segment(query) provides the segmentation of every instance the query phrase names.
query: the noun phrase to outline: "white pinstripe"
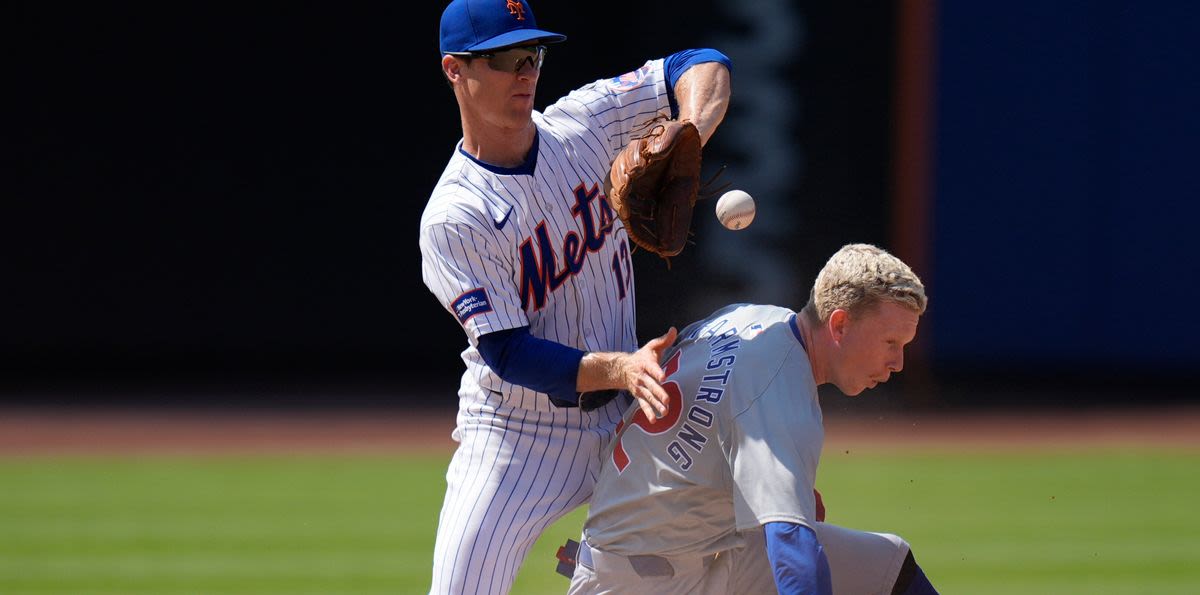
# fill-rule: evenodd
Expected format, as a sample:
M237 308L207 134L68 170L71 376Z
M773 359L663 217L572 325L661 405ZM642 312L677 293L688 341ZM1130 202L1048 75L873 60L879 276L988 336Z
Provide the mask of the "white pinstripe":
M506 382L488 368L477 350L480 335L528 325L532 335L587 351L636 351L635 287L627 233L614 215L609 233L594 233L589 249L583 214L572 213L580 194L596 196L587 203L596 229L602 222L602 182L612 160L640 125L659 114L669 115L663 60L653 60L625 79L639 82L619 88L613 79L603 79L576 90L533 118L538 130L536 164L531 172L494 171L455 150L422 215L420 240L424 283L456 320L455 300L482 288L491 311L480 311L461 322L469 342L461 357L466 365L459 391L459 415L453 436L460 443L447 472L447 492L439 520L431 593L507 593L530 547L548 525L588 500L598 471L599 458L622 414L619 401L590 413L555 407L544 394ZM539 308L536 290L527 291L527 305L522 305L523 242L538 262L546 261L538 239L539 226L544 226L554 264ZM552 290L553 278L571 268L565 263L573 241L579 248L578 268Z

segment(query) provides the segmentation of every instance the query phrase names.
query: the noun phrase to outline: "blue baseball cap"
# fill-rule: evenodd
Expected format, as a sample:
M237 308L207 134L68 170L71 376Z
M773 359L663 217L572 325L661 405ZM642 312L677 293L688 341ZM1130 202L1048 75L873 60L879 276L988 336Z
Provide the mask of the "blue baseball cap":
M532 12L526 0L454 0L443 10L440 26L440 52L454 53L479 52L506 47L538 39L545 44L562 42L566 39L565 35L538 29Z

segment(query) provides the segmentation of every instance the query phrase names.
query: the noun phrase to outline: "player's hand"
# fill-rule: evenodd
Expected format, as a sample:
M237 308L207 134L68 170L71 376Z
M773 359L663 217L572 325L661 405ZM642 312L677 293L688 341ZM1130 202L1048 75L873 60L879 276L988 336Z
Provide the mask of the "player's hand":
M640 349L622 360L620 373L625 388L635 398L648 419L655 420L666 415L669 408L669 397L661 385L665 377L660 361L663 353L675 342L677 331L675 327L671 327L665 334L649 341Z
M666 415L669 409L668 396L661 384L665 377L660 361L663 354L674 342L677 336L677 330L672 326L665 334L648 342L636 352L589 352L581 359L577 379L577 391L581 393L591 391L614 389L624 390L637 400L639 406L648 419L654 420Z
M821 495L814 487L813 491L815 499L815 510L816 520L819 522L824 522L826 517L826 512Z

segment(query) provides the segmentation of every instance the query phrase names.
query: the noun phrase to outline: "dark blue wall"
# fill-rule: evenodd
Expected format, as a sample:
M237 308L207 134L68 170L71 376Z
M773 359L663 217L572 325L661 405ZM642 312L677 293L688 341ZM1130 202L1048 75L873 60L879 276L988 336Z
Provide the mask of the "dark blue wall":
M940 3L933 259L932 353L943 368L1019 363L1045 368L1177 370L1200 365L1200 321L1194 302L1200 295L1200 273L1194 241L1200 209L1196 143L1200 138L1200 10L1192 3L1048 2L1026 0L1001 4L958 2Z

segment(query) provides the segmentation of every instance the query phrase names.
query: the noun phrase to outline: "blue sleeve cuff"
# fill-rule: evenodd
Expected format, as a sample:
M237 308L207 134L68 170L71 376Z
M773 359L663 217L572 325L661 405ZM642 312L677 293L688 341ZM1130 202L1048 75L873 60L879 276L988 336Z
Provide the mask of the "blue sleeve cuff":
M830 571L825 553L813 530L803 525L784 522L771 522L764 526L768 556L779 594L793 595L832 595Z
M732 64L730 58L717 50L708 48L684 50L668 56L664 61L664 68L667 78L667 90L672 119L678 118L678 107L674 92L674 88L678 80L687 69L694 65L707 62L719 62L732 72Z
M548 394L555 405L562 407L572 407L577 405L579 396L576 390L579 365L585 352L551 341L533 337L526 326L487 334L479 338L478 349L484 360L493 371L507 382Z

